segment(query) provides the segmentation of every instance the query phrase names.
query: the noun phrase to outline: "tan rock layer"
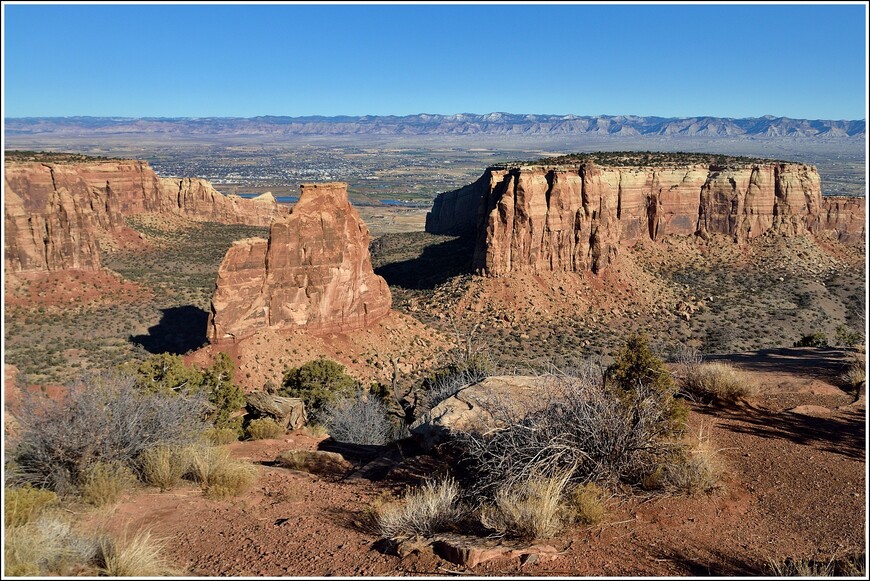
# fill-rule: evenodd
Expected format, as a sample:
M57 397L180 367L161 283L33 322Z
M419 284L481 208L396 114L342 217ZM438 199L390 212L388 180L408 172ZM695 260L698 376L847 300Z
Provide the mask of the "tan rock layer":
M475 269L497 276L518 271L532 272L600 270L612 262L622 244L645 238L656 240L669 235L727 235L740 244L772 230L789 235L829 233L844 243L864 240L864 199L822 198L818 172L814 167L801 164L758 164L743 168L722 168L699 165L654 168L597 166L591 163L572 168L549 168L537 166L489 168L479 180L461 189L439 195L427 217L426 230L433 233L452 234L471 233L477 237L474 261Z
M263 328L302 328L319 334L347 332L368 327L390 312L391 296L386 281L373 273L369 251L370 233L347 198L346 183L303 184L300 199L287 216L273 221L268 240L252 239L236 242L226 255L220 267L209 322L209 337L212 342L237 340Z
M160 178L147 163L136 161L108 161L102 162L45 164L32 162L7 162L4 179L5 262L7 270L13 272L32 272L68 269L96 270L100 268L98 234L102 231L112 231L124 226L124 217L147 212L158 212L183 216L194 220L267 226L280 209L274 199L248 200L235 196L224 196L204 180L187 178Z

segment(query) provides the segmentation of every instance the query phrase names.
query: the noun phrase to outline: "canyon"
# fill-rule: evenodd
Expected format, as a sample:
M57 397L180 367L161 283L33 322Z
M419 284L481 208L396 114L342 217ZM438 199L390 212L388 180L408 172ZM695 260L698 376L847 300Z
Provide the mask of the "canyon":
M106 160L94 158L73 162L65 161L62 156L43 154L45 161L17 160L7 155L4 179L5 266L8 273L34 273L64 270L98 270L102 267L99 240L102 235L119 236L130 233L124 218L147 213L184 217L194 221L267 226L281 210L274 197L266 195L252 200L223 195L203 179L159 177L147 162L131 160Z
M817 168L802 163L764 162L664 164L659 166L599 165L593 160L555 164L541 163L489 167L475 183L438 195L426 219L426 231L435 234L467 235L475 238L473 269L496 277L515 272L591 271L596 273L613 263L621 247L645 239L657 241L673 235L726 236L739 245L772 231L786 236L815 235L850 244L863 242L865 231L865 202L863 198L822 197Z

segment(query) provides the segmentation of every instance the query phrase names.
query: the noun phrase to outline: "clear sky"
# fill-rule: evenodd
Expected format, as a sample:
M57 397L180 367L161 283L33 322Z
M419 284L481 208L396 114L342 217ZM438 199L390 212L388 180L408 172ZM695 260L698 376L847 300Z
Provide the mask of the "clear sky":
M866 111L866 9L864 5L142 5L4 5L4 116L127 116L388 115L508 112L519 113L753 117L767 114L810 119L863 119Z

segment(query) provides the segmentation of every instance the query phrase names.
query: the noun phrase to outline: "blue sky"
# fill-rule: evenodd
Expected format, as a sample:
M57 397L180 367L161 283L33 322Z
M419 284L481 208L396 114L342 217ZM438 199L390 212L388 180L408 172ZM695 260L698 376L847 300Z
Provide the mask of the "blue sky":
M609 114L752 117L767 114L797 118L862 119L866 109L865 6L859 5L331 5L4 5L4 116L179 116L334 115L509 112L592 115Z

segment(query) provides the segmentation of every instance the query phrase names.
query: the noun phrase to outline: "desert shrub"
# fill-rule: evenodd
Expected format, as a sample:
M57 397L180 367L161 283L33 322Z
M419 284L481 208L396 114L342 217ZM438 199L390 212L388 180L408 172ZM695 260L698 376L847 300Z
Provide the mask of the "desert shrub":
M201 446L191 449L191 460L188 475L203 488L203 493L210 498L223 498L240 494L246 491L256 479L256 470L253 466L232 459L228 451L220 448Z
M641 387L661 395L661 403L667 408L663 419L672 433L682 433L685 429L688 416L688 409L683 401L675 397L677 390L675 383L663 360L652 352L647 335L636 333L628 337L625 344L616 354L614 363L607 369L605 378L611 382L630 399L633 391Z
M481 524L501 535L524 540L546 539L556 535L563 529L566 515L566 508L562 500L563 494L573 471L569 469L560 474L549 477L533 474L526 480L510 482L496 491L492 505L485 505L480 512Z
M628 391L592 380L574 377L549 378L553 384L549 403L541 409L523 413L509 407L488 409L503 427L497 430L473 431L457 434L457 441L463 452L463 467L469 476L468 489L471 496L490 498L500 489L509 489L512 483L527 481L531 476L554 477L570 469L574 482L613 480L635 485L680 443L673 442L673 397L670 391L657 390L642 383Z
M177 486L189 468L191 459L189 449L176 446L158 445L142 453L139 457L140 470L146 483L159 487L161 491L169 490Z
M396 429L390 421L386 404L382 399L374 394L366 394L358 390L352 397L340 397L331 402L325 404L320 413L321 422L331 437L340 442L368 445L384 445L394 440L398 434Z
M246 432L249 439L255 440L276 438L287 432L282 426L272 418L259 418L251 421L246 428Z
M217 446L229 444L235 442L239 439L237 430L230 428L210 428L204 431L205 440L211 444Z
M87 567L96 554L96 544L93 539L76 533L68 521L57 514L44 514L38 518L18 527L7 527L4 531L4 576L65 575L70 569Z
M451 478L447 478L439 482L428 482L418 488L409 490L401 500L383 505L375 516L377 529L381 536L392 539L407 538L415 535L428 536L452 529L463 517L465 512L458 501L459 487L456 481Z
M241 418L235 415L245 404L243 390L233 382L234 366L231 359L224 353L218 353L212 365L201 371L185 364L180 356L163 353L154 355L145 360L134 370L135 384L138 389L146 393L175 394L187 395L204 392L210 405L207 420L218 429L232 429L241 435Z
M84 501L95 506L103 506L117 503L122 493L131 487L135 480L134 474L125 464L118 462L107 463L98 461L86 467L82 474L78 485L81 496Z
M841 325L837 328L835 337L836 345L844 347L854 347L864 342L864 337L859 331L855 331L844 325Z
M58 503L58 497L53 491L36 488L29 486L4 489L4 514L6 527L15 527L24 525L40 516L46 508Z
M202 372L202 390L204 390L212 407L208 419L217 429L233 429L238 435L242 435L242 417L236 413L245 406L244 392L233 380L234 366L231 359L224 353L218 353L212 365Z
M495 365L488 351L471 354L464 353L454 356L454 361L433 371L423 382L422 389L423 393L419 407L423 410L430 410L438 404L468 386L478 382L492 375L495 370Z
M808 335L804 335L799 341L794 342L794 347L828 347L829 345L827 336L822 331Z
M345 373L345 368L340 364L324 358L320 358L306 363L296 368L292 368L285 371L282 387L279 392L283 396L302 398L307 410L316 413L324 404L332 402L339 396L351 396L358 387L358 382L353 378Z
M167 541L153 538L150 531L138 531L132 538L127 538L126 533L119 539L107 537L101 540L97 557L100 572L109 577L148 577L172 575L173 571L163 554Z
M132 377L115 374L91 375L70 388L62 398L49 399L36 394L25 395L20 416L21 432L12 455L20 470L22 479L32 484L62 493L71 491L84 475L87 468L98 462L133 465L142 452L159 444L185 445L197 441L206 425L199 418L203 417L207 404L204 398L196 395L174 396L161 393L143 393L136 388Z
M569 497L569 506L573 514L574 520L582 524L589 525L597 524L603 520L607 513L606 501L608 496L607 491L593 482L576 486Z
M746 373L730 364L722 362L707 362L688 370L682 381L683 390L692 395L705 399L710 399L726 401L735 401L743 397L755 395L758 391L758 386L748 377Z

